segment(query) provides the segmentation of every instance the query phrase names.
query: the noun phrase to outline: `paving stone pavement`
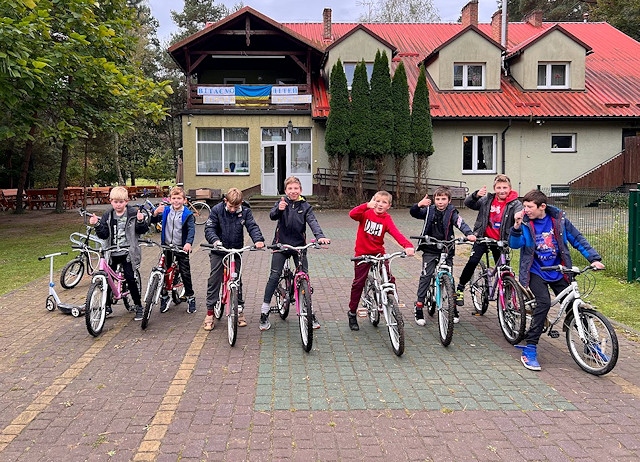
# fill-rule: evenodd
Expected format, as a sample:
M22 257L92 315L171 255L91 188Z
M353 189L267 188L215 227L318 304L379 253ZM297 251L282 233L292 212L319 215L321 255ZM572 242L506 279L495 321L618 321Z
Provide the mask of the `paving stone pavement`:
M201 328L209 264L206 252L197 249L191 256L199 312L187 315L185 304L173 306L164 315L154 310L147 331L120 305L116 305L102 335L95 339L87 333L84 319L44 310L48 278L40 279L0 298L0 461L179 461L341 460L514 461L634 461L640 458L640 397L639 344L628 339L619 328L620 360L612 373L598 378L581 371L568 354L564 339L541 339L539 357L543 370L536 373L522 368L518 351L503 340L493 305L484 317L471 317L469 295L451 345L445 349L438 341L435 319L429 318L426 327L416 326L411 313L420 265L419 257L394 260L392 265L405 317L405 354L400 358L393 355L383 321L376 329L364 319L358 332L348 330L346 312L353 269L351 261L356 226L343 211L317 211L318 220L332 243L327 249L309 251L310 271L314 291L312 304L323 327L315 332L312 352L303 352L294 315L282 321L276 313L271 315L272 329L261 333L258 328L259 309L270 263L269 252L245 253L244 285L248 326L239 329L236 347L229 347L224 320L208 333ZM407 235L418 233L421 225L404 208L391 210L397 225ZM64 302L82 303L90 281L87 276L75 290L58 290ZM158 254L156 249L145 249L141 271L145 282ZM266 212L256 211L255 216L268 241L275 228ZM473 223L474 213L463 209L463 217ZM456 257L456 275L466 258ZM198 226L197 243L203 240L203 228ZM396 249L389 236L387 249Z

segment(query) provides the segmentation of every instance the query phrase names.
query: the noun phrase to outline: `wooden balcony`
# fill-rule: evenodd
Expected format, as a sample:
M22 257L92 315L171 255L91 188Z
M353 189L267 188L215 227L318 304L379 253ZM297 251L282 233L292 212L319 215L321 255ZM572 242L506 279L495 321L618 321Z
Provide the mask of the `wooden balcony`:
M187 109L198 109L215 111L236 110L291 110L310 111L312 96L311 86L306 84L294 85L270 85L275 91L266 96L249 100L239 97L234 94L235 85L209 84L197 84L189 84L189 92L187 104ZM242 85L246 87L264 87L264 85ZM279 90L280 94L276 94Z

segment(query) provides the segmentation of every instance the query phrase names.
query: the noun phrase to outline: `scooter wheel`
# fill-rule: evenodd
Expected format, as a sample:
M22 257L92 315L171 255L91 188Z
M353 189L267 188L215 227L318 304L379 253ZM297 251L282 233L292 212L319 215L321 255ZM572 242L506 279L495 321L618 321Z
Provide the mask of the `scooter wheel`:
M81 313L80 314L80 310L76 307L73 307L71 311L72 316L75 317L79 317Z
M57 307L57 304L54 297L51 295L49 295L46 300L46 309L49 311L55 311Z

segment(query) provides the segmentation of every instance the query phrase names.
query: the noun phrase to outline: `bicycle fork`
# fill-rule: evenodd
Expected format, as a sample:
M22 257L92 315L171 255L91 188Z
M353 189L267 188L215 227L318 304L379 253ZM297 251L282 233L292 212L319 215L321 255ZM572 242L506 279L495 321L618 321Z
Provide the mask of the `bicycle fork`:
M391 322L391 317L389 312L388 295L392 293L397 303L398 301L397 294L395 288L395 284L391 282L384 283L380 284L380 289L379 293L382 299L380 305L385 318L386 325L396 325L397 323L395 320Z

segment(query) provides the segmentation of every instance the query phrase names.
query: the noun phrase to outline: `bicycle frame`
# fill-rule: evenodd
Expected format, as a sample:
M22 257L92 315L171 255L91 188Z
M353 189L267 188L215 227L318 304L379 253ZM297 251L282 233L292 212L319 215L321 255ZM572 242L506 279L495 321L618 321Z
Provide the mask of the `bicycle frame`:
M298 256L298 262L294 271L292 271L293 275L293 284L290 286L293 293L297 315L300 315L300 301L298 297L298 289L302 281L306 281L308 285L310 292L313 293L313 288L312 288L309 275L302 269L302 260L306 250L310 247L320 248L320 245L315 242L310 242L310 243L300 247L295 247L285 244L280 244L279 247L282 250L291 250L297 252ZM289 261L294 257L290 256L285 261L285 267L283 267L283 273L285 273L285 268L288 267L291 272L291 268Z
M98 270L92 278L92 282L96 282L99 278L103 279L103 282L108 285L111 290L113 299L120 300L129 293L127 292L122 292L122 284L125 280L124 274L120 271L116 272L109 266L105 255L107 251L116 250L122 250L122 247L113 247L111 248L100 251L100 259L98 263ZM106 303L107 291L103 291L103 301L102 299L103 307Z
M550 337L553 330L553 326L561 319L564 314L569 314L570 311L577 320L579 317L579 310L584 303L581 297L578 285L574 275L572 274L570 284L550 301L550 308L560 304L560 308L557 315L553 319L549 321L549 325L544 327ZM584 342L586 338L585 332L582 323L576 323L576 325L580 339ZM576 271L579 268L573 267ZM562 329L566 331L566 326ZM572 309L568 309L570 305Z

